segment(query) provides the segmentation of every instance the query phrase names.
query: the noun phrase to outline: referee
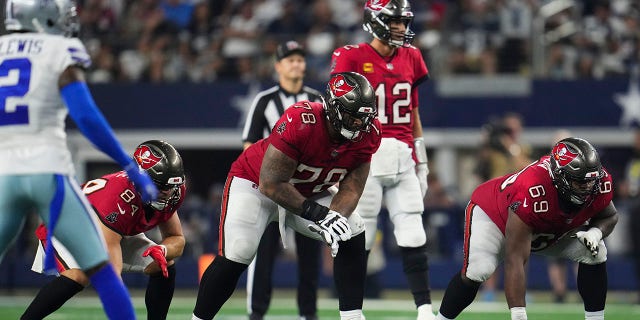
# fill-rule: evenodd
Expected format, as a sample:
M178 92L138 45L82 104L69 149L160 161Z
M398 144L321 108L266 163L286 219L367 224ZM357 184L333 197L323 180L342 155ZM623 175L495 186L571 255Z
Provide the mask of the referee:
M253 102L244 127L242 136L245 149L259 140L268 136L276 122L282 115L285 109L297 102L305 100L314 101L321 101L320 92L302 85L306 67L305 52L302 46L293 40L278 45L276 52L276 61L274 66L278 76L278 85L258 93ZM261 240L256 257L249 268L247 283L247 305L250 320L263 319L268 309L272 294L272 276L275 259L280 250L280 236L277 224L271 223L267 228ZM296 250L298 258L298 277L297 300L300 319L317 319L317 292L320 262L320 242L295 232Z

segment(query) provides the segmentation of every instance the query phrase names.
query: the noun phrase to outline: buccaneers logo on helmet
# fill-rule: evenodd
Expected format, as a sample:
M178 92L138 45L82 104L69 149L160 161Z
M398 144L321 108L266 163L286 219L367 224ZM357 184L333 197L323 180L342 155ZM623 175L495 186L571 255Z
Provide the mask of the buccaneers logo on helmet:
M331 91L334 97L338 98L350 92L354 89L354 87L348 84L345 79L343 75L339 75L335 77L331 81L330 85Z
M564 143L558 143L555 147L553 151L553 156L560 166L564 167L565 166L572 162L578 155L577 153L572 153L567 147Z
M135 159L142 169L146 170L156 165L162 158L157 156L151 151L149 147L145 145L140 145L137 149L134 154Z

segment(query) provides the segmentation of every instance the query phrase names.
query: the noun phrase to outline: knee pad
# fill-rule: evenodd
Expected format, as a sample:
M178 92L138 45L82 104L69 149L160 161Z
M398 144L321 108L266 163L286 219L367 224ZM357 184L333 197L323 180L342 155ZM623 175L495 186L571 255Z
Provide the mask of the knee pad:
M494 272L498 265L492 261L486 260L477 261L469 261L468 265L465 271L465 276L470 280L481 283L487 280Z
M403 247L409 247L414 248L422 246L426 244L426 234L422 220L422 215L418 213L399 213L393 216L392 221L394 225L394 233L398 246Z

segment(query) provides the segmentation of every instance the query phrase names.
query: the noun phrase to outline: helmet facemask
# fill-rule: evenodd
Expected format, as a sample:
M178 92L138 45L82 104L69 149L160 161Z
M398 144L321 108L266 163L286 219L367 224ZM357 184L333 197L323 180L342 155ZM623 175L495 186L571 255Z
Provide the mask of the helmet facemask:
M355 140L359 138L361 132L369 132L371 123L375 117L375 112L351 112L344 107L340 102L334 100L329 112L333 113L332 120L332 125L336 131L339 131L342 136L350 140ZM361 109L366 109L366 107Z
M163 211L168 208L176 206L179 202L181 198L181 192L180 187L182 183L174 185L170 185L166 184L161 185L161 183L155 183L158 188L159 193L157 199L151 202L150 206L159 211Z

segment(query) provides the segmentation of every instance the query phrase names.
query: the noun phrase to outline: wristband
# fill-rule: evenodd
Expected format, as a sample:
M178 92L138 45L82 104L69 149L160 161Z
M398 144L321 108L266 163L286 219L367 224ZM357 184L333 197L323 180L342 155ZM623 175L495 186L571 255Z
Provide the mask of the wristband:
M317 202L307 199L303 202L302 207L303 209L300 215L303 218L315 222L319 221L325 218L329 212L329 208L319 204Z
M424 138L420 137L416 138L415 137L413 141L414 143L414 150L416 157L417 160L419 164L428 162L428 158L425 145L424 142Z

